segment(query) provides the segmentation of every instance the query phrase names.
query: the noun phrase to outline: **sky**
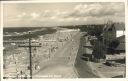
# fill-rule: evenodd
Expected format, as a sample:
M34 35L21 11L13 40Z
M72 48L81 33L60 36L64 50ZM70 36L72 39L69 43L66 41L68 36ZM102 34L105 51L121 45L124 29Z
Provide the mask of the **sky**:
M3 12L4 16L3 14L4 27L32 27L57 26L74 25L94 24L101 24L105 23L109 20L113 21L114 22L124 22L125 16L125 7L123 2L98 2L89 2L70 2L64 3L64 2L62 3L4 3L3 8L4 11Z

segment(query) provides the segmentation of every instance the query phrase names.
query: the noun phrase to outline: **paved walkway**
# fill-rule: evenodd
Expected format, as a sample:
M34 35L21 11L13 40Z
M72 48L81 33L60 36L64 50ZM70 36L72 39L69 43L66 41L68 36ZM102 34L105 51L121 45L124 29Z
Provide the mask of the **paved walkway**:
M34 74L33 78L77 78L77 75L75 70L74 72L75 67L74 69L74 64L77 52L77 51L79 47L80 33L78 33L71 38L73 39L71 39L65 43L63 47L59 49L58 50L49 60L50 61L48 61L44 63L44 62L40 64L41 69L40 70L40 71L35 74Z

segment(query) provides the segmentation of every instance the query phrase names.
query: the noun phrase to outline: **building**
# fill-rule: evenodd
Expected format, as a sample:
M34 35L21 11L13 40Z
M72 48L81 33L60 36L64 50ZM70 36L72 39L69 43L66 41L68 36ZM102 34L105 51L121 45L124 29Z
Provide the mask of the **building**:
M119 41L119 45L116 47L115 51L118 53L125 53L125 35L121 36L116 39Z
M107 23L103 29L104 33L105 36L106 34L108 38L109 37L108 34L109 32L109 35L113 35L111 36L115 38L116 36L116 38L121 36L125 35L125 24L123 23L114 23L110 22L108 23Z
M119 37L125 35L125 25L122 23L116 23L115 25L116 33L116 37Z
M114 39L116 39L116 29L114 23L112 23L108 22L103 29L103 40L104 44L109 45L110 42Z
M125 27L124 23L116 23L108 22L103 29L103 40L106 45L108 45L114 40L115 40L119 41L119 45L118 46L116 49L117 50L125 50Z
M119 65L121 64L116 61L123 61L124 64L125 62L125 55L126 57L125 52L125 27L124 23L112 23L108 22L110 23L106 24L103 31L104 31L103 35L103 39L106 44L107 41L107 48L111 48L109 49L114 48L112 49L113 52L110 54L109 55L107 51L106 58L106 63L109 63L115 66L118 66L119 63ZM114 45L117 44L117 46L113 48ZM110 52L111 50L107 50Z

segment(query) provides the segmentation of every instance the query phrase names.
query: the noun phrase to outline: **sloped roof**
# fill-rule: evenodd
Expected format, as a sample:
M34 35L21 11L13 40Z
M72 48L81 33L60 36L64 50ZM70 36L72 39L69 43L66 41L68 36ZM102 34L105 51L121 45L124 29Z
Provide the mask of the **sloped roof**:
M125 35L118 37L117 39L120 43L116 49L117 50L125 50Z
M125 24L123 23L114 23L110 24L106 24L104 28L102 29L105 31L107 31L111 28L115 27L115 30L125 30Z
M115 38L120 42L123 43L125 43L125 35Z
M106 24L104 28L103 27L103 31L108 31L109 29L114 27L114 24Z
M116 30L125 30L125 24L123 23L117 23L113 25L115 26Z
M120 43L116 49L117 50L125 50L125 43Z

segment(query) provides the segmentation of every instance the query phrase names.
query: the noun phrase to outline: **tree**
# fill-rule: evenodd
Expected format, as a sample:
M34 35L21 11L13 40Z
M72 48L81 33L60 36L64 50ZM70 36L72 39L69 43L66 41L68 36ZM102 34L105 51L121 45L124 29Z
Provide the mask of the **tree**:
M119 40L115 39L111 41L108 46L108 53L112 53L112 55L115 51L115 50L119 44L120 43Z
M119 40L115 39L111 41L109 45L109 47L115 49L119 44L120 43Z
M96 36L98 39L99 35L100 37L103 32L102 29L103 31L102 26L101 28L98 24L98 26L97 25L90 27L88 30L88 34L92 36Z
M99 59L105 59L106 50L105 46L102 41L97 40L94 45L93 54L94 58Z

